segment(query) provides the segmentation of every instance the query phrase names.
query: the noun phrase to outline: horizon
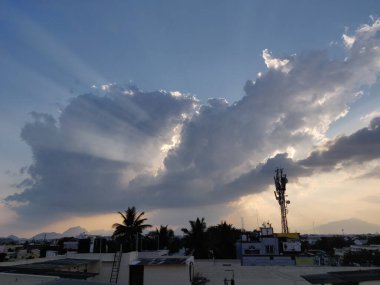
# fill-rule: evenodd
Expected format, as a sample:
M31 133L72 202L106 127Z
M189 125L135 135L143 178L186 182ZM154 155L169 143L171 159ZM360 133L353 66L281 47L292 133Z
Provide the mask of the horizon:
M289 232L297 232L303 235L330 235L334 236L343 235L380 235L380 224L371 224L356 218L351 218L343 220L337 221L333 221L326 224L318 225L316 227L307 229L303 231L294 230ZM0 238L8 238L14 236L19 239L33 239L37 236L44 234L54 234L62 235L62 237L67 237L72 235L65 236L66 232L74 231L80 233L73 235L75 237L83 233L88 235L103 236L111 236L114 230L99 230L89 231L80 225L76 225L66 229L61 232L52 231L48 232L37 232L32 235L28 237L24 236L19 236L12 234L4 236L0 236ZM351 223L354 222L360 225L362 229L360 233L351 228L347 231L340 226L343 224ZM179 228L175 229L169 225L167 226L175 232L176 236L182 236L183 234ZM145 234L158 228L163 225L153 225L148 229L144 230ZM242 229L245 231L249 231L258 230L262 225L256 228L248 229ZM213 224L207 224L207 220L205 220L207 227L216 226ZM277 231L274 227L274 233L279 233L282 231ZM370 230L369 231L363 230L363 227ZM375 233L373 230L375 226L376 228Z
M203 216L209 225L225 220L236 227L255 228L265 221L280 229L280 210L274 195L273 175L276 168L283 168L289 180L287 192L290 201L288 219L290 230L306 229L350 218L377 225L380 212L380 79L380 6L375 0L306 2L302 1L203 1L179 2L175 1L115 2L96 1L37 2L5 0L0 3L2 41L0 63L1 84L0 141L0 237L7 233L19 236L42 232L61 232L73 225L80 225L90 231L108 230L119 218L117 212L132 206L145 213L153 225L167 224L176 229L187 226L189 221Z

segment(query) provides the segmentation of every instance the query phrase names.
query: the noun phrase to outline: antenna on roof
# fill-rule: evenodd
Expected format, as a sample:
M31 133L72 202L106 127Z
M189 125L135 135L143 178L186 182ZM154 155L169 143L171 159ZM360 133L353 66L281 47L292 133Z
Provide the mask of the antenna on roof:
M289 232L287 219L287 215L288 211L286 206L290 204L290 200L286 200L287 195L285 195L286 189L286 185L288 181L288 180L285 173L283 173L283 169L278 167L275 171L274 181L276 190L274 192L276 199L280 205L281 217L282 232L284 233L288 233Z

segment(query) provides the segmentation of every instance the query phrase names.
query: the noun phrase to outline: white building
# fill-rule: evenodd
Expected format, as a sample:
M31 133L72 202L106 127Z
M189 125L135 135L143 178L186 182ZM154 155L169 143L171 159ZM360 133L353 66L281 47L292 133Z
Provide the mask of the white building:
M112 271L114 267L114 253L87 253L83 254L69 253L67 255L40 259L25 260L22 262L5 262L0 264L0 276L0 284L18 285L22 285L21 280L25 280L27 285L38 284L51 280L55 278L86 279L90 281L109 283ZM154 285L179 284L187 285L191 284L194 260L192 256L165 256L155 253L150 254L145 252L141 253L137 252L122 253L119 265L119 269L117 273L117 284L128 285ZM14 272L13 276L6 272Z

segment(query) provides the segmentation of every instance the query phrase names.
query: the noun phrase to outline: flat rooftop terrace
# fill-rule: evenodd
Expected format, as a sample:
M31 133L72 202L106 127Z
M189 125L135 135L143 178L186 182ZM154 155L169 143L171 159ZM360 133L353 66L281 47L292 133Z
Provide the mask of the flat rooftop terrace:
M83 272L70 270L71 268L81 266L85 266L91 263L97 262L97 260L81 259L66 258L62 259L59 259L33 263L22 264L16 265L0 266L0 272L6 273L21 274L37 275L52 276L57 276L62 278L81 279L85 279L96 276L98 273Z

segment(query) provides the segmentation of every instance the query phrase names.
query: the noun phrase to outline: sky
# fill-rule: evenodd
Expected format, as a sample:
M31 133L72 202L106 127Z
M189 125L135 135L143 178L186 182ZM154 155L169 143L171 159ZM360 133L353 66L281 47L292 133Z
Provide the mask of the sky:
M287 193L290 200L288 222L291 231L300 231L340 219L355 218L377 225L380 212L380 23L380 4L377 0L349 1L249 1L201 0L123 1L76 0L56 1L4 1L0 1L0 236L15 235L27 237L43 231L62 232L70 227L79 225L94 233L110 232L112 223L121 222L118 213L132 206L145 213L150 223L180 229L198 217L204 217L209 226L225 220L239 228L253 229L265 222L271 222L276 231L280 231L280 210L274 195L273 175L276 168L283 168L289 179Z

